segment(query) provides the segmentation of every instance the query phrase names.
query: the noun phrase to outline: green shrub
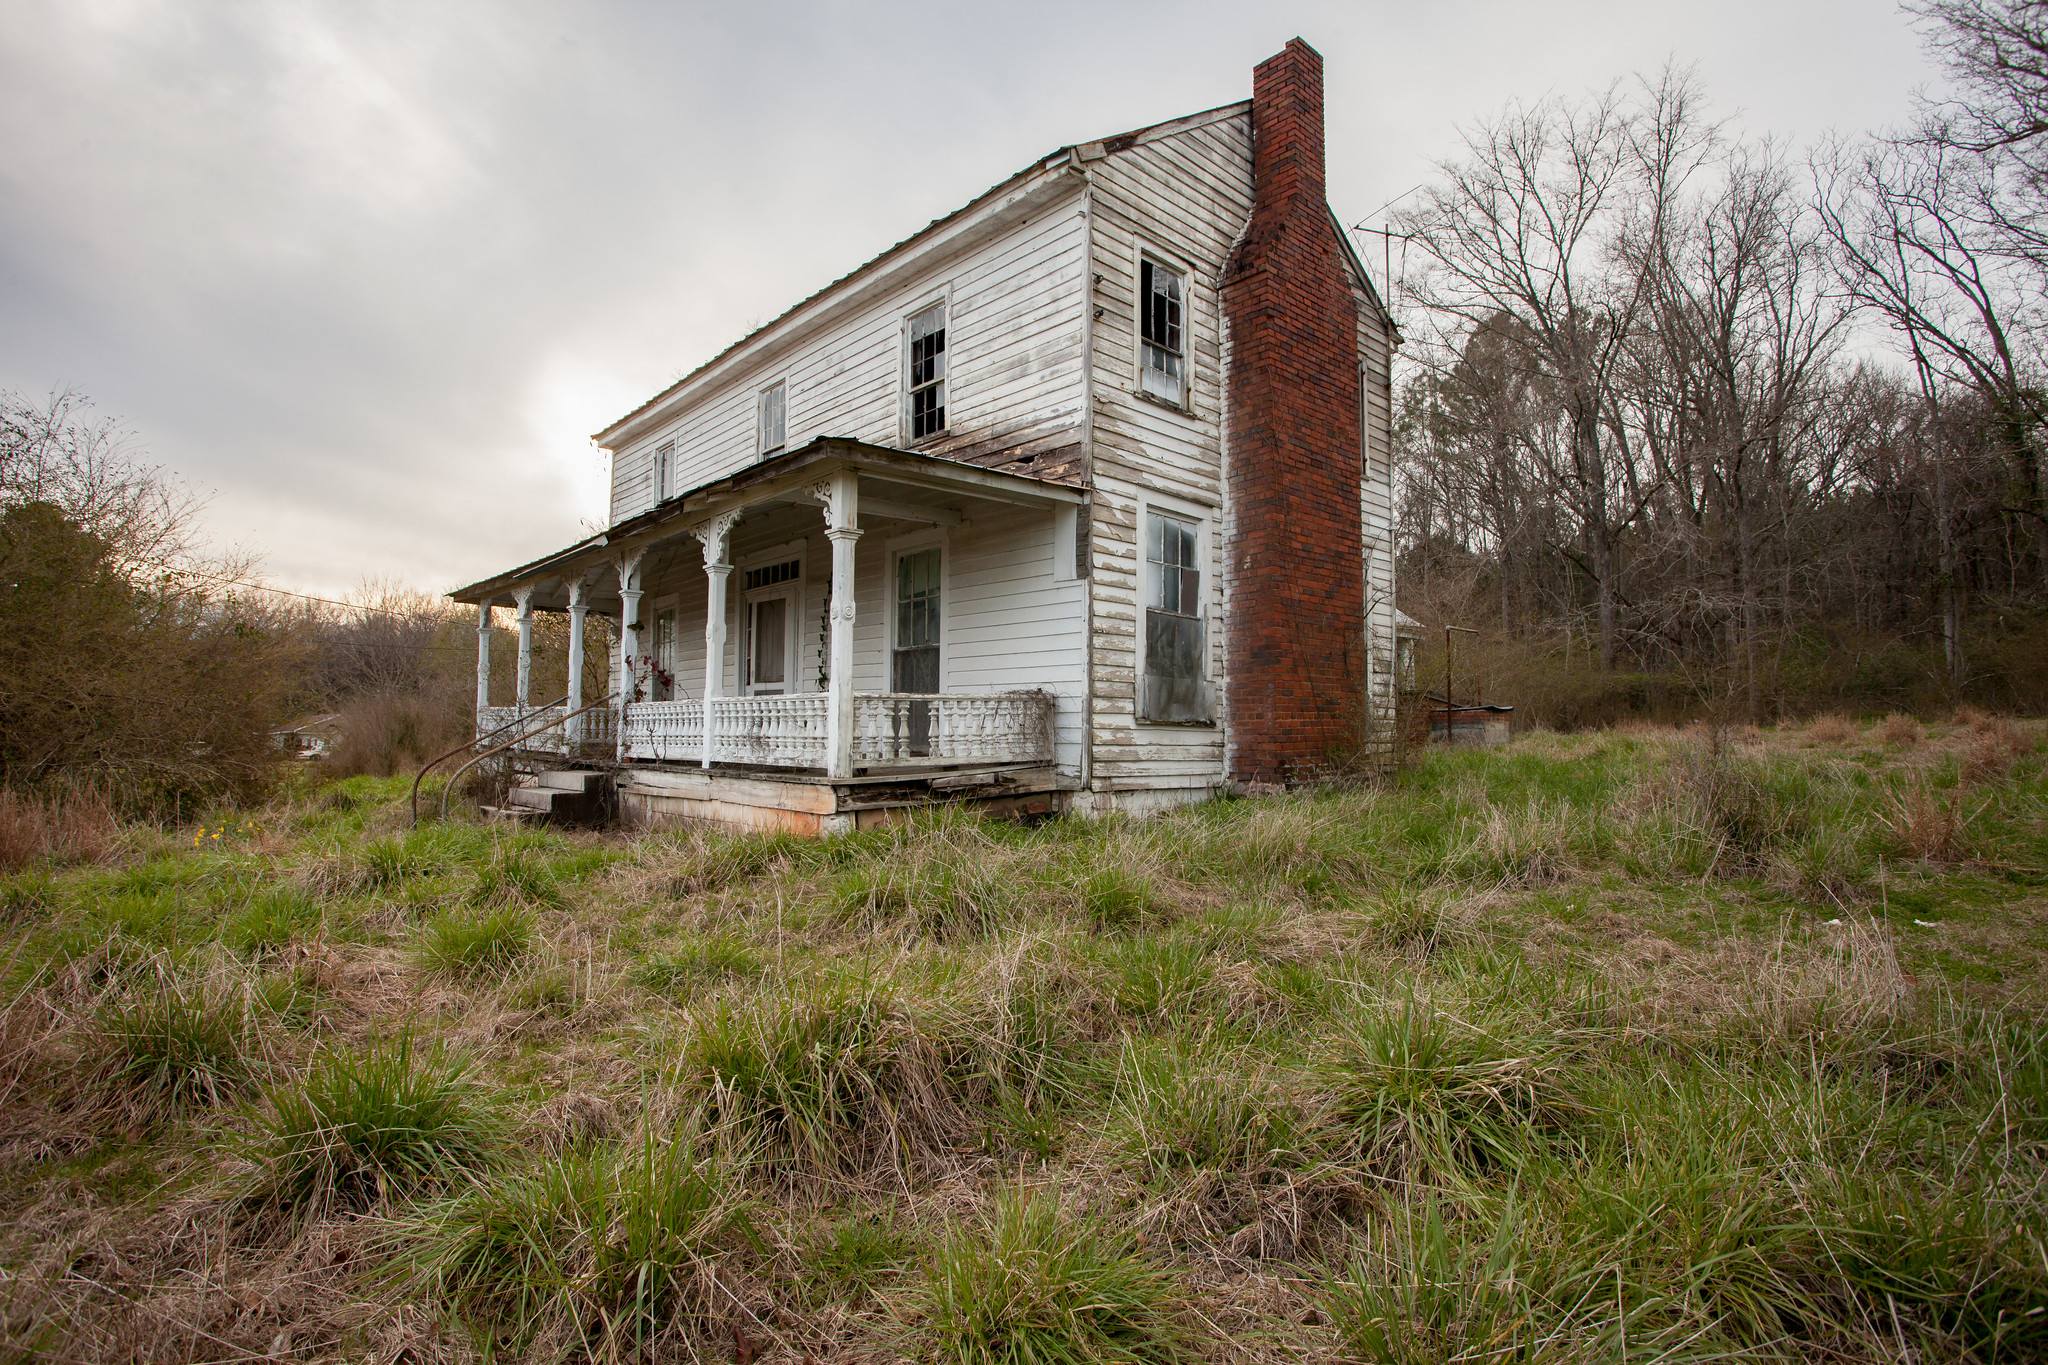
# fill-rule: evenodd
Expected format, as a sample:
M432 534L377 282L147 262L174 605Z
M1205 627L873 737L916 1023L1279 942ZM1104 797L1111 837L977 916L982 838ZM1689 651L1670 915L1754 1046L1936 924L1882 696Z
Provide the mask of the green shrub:
M1130 1240L1086 1218L1063 1216L1054 1198L1004 1190L985 1219L953 1225L927 1260L920 1305L938 1357L963 1365L1110 1365L1111 1361L1161 1365L1184 1358L1186 1337L1176 1315L1181 1296L1173 1275L1138 1258Z
M465 1057L418 1047L410 1030L359 1053L325 1052L316 1059L301 1083L273 1088L257 1118L251 1152L259 1169L250 1194L256 1201L315 1211L331 1205L366 1209L389 1192L406 1193L449 1181L488 1164L501 1127Z
M451 908L440 911L421 926L414 950L416 959L425 970L455 977L502 976L536 947L538 937L533 917L519 905L502 905L487 909Z

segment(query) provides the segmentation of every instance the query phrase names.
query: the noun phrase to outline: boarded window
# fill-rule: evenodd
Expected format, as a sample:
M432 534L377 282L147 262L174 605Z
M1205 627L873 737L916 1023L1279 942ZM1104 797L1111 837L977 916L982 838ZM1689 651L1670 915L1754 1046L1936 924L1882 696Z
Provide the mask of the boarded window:
M946 427L946 313L944 304L937 304L909 320L908 390L910 438L916 440L941 432Z
M1160 514L1148 514L1146 530L1146 558L1145 668L1140 707L1142 718L1159 721L1200 721L1208 719L1203 680L1204 627L1195 524Z
M759 403L759 453L763 458L782 452L786 443L786 383L779 383L761 391Z
M1140 376L1141 391L1179 405L1185 401L1184 331L1183 326L1184 282L1181 273L1146 259L1141 264L1140 298L1142 362Z

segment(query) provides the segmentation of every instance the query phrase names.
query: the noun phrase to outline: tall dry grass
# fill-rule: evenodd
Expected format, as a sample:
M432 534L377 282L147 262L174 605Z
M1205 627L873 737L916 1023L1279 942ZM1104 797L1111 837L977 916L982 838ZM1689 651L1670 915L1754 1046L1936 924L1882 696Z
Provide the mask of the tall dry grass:
M0 788L0 873L18 871L40 862L67 864L101 862L113 856L124 843L124 828L120 815L105 797L89 789L74 788L41 795Z

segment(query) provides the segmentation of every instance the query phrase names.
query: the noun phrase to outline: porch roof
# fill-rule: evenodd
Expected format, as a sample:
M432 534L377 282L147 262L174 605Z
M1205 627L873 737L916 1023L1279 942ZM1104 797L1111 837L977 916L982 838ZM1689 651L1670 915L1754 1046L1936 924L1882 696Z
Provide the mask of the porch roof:
M824 437L677 494L642 513L558 551L450 592L451 600L472 604L495 602L522 585L576 578L625 554L675 536L717 514L767 503L801 490L834 470L850 468L869 478L922 490L946 492L992 501L1047 506L1083 503L1086 492L1076 484L983 467L938 455L879 446L844 437Z

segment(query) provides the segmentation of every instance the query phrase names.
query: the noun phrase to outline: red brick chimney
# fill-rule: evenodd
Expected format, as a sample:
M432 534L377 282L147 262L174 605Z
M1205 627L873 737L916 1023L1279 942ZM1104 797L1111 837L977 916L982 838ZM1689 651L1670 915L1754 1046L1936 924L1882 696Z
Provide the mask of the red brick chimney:
M1229 334L1227 479L1234 515L1226 572L1230 586L1228 701L1231 771L1237 780L1272 782L1298 777L1346 757L1356 746L1367 708L1363 562L1361 536L1362 402L1357 309L1325 198L1323 64L1319 53L1298 38L1254 70L1253 115L1255 197L1249 227L1223 272L1222 302Z

